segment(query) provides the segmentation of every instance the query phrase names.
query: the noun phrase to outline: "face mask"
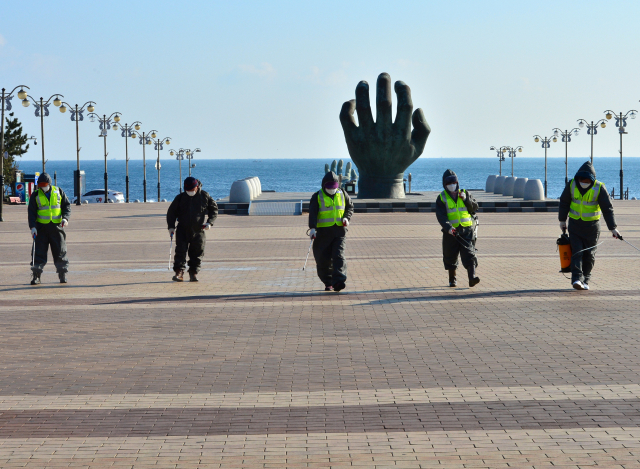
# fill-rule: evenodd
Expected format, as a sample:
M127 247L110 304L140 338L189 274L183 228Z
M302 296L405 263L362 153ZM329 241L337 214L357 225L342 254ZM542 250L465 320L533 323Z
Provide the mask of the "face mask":
M46 193L47 192L50 190L50 185L45 185L47 186L40 187L41 190Z
M456 190L457 186L457 184L448 184L450 185L446 185L446 189L450 192L454 192Z
M193 197L196 193L198 191L194 190L192 191L187 191L185 192L189 195L187 196Z
M330 195L334 195L336 193L337 189L330 189L326 188L324 189L326 193Z
M580 182L580 186L584 189L588 188L591 184L591 182L588 183Z

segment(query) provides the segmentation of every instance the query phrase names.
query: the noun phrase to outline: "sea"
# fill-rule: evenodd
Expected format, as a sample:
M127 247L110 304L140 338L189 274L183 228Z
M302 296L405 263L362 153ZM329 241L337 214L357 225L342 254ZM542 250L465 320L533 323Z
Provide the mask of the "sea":
M235 180L256 176L260 178L262 189L280 192L312 192L318 190L324 173L325 164L334 161L329 159L241 159L193 159L192 175L203 183L203 188L216 199L227 197L231 186ZM487 176L499 173L499 161L495 158L420 158L406 170L405 175L412 174L412 192L442 190L442 174L447 168L457 172L461 188L484 189ZM161 185L161 199L171 200L178 194L181 184L178 160L161 161L160 177ZM620 159L611 157L594 158L598 181L602 181L610 191L615 187L616 197L619 193ZM76 161L70 160L50 161L46 165L47 172L56 177L57 183L69 196L73 196L73 172L76 168ZM565 158L548 158L548 198L559 198L565 183ZM529 158L517 157L514 161L514 176L544 180L544 158ZM640 157L629 157L624 159L625 189L629 188L629 197L640 197ZM104 160L81 161L81 169L86 172L86 191L104 188ZM143 200L143 164L141 160L129 160L130 200ZM109 189L125 192L125 161L121 159L107 160ZM157 192L158 172L154 166L156 160L151 160L146 166L147 190L147 201L154 202L158 200ZM42 171L41 161L19 161L19 168L27 174ZM582 158L568 158L569 180L586 160ZM511 162L508 158L502 165L502 175L511 176ZM188 167L185 159L182 163L182 180L188 176Z

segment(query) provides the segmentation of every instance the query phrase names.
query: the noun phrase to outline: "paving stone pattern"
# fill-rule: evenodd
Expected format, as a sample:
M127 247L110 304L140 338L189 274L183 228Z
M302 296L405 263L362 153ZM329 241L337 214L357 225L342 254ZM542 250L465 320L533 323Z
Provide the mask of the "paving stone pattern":
M640 467L640 253L603 233L590 292L575 292L560 272L555 242L559 233L555 213L480 213L478 286L469 290L460 274L460 288L449 289L441 258L441 234L433 213L357 213L349 230L347 246L349 280L344 293L325 293L316 276L312 257L306 272L301 270L308 247L305 216L240 217L221 215L209 234L200 283L174 283L168 270L169 243L164 216L167 203L75 207L67 233L71 268L68 285L60 285L50 262L39 287L28 286L31 247L24 206L7 206L0 230L0 468L120 467L323 468L514 467ZM640 247L640 202L614 202L624 239Z

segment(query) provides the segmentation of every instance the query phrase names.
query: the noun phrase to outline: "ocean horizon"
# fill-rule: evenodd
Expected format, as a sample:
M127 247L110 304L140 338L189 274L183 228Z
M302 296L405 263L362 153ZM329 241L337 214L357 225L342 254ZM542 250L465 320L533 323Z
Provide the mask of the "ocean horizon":
M278 192L312 192L318 190L324 171L325 163L331 164L332 159L265 159L193 159L192 175L202 181L204 189L217 199L228 196L231 185L235 180L253 176L259 176L263 190L274 190ZM405 175L412 174L412 192L442 190L442 173L447 169L453 169L458 175L461 187L472 189L484 189L487 176L499 173L499 163L495 157L462 158L458 157L444 158L419 158L406 170ZM179 163L174 159L161 160L160 180L161 184L161 199L172 200L178 193L182 182L179 177ZM594 162L598 179L604 183L610 192L614 188L619 195L619 157L595 157ZM55 160L47 162L46 171L57 178L57 183L69 196L73 196L73 172L76 168L76 160ZM549 198L559 198L565 184L565 158L547 158ZM514 160L514 176L544 180L544 158L518 157ZM86 191L104 188L104 160L81 160L81 170L86 171ZM640 157L624 157L625 188L629 188L629 197L639 197ZM143 200L143 161L131 159L129 163L130 191L130 200ZM110 189L125 192L125 161L121 159L108 159L107 166ZM157 201L158 172L155 168L155 158L146 161L147 201ZM41 171L41 162L36 160L19 161L19 168L27 174ZM568 159L569 180L588 158L573 157ZM508 158L502 165L502 175L511 176L511 162ZM188 167L185 159L182 163L182 180L188 176ZM343 159L345 165L350 159Z

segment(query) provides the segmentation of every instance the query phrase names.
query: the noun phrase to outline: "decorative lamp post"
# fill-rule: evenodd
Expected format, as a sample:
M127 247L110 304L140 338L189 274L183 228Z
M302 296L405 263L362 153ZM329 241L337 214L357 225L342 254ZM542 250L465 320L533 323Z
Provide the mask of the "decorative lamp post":
M627 117L634 119L636 118L637 112L636 110L631 110L624 114L621 112L618 114L614 113L613 111L607 110L605 116L607 120L611 120L614 116L616 120L615 126L619 128L620 140L620 151L619 149L620 157L620 199L622 200L624 197L623 174L623 161L622 142L622 138L623 134L627 134L626 130L627 122Z
M572 134L576 136L579 134L579 129L575 128L571 130L567 130L563 131L557 128L552 129L554 133L554 137L562 136L562 140L565 144L565 186L568 182L568 143L571 142L571 136Z
M80 107L78 105L72 106L67 103L63 102L59 108L61 113L65 113L68 105L71 114L70 117L71 121L75 121L76 133L77 166L77 169L75 179L75 184L77 188L77 194L76 205L81 205L81 200L80 167L80 152L81 148L79 146L79 129L78 122L84 120L83 113L86 109L89 113L93 113L95 106L95 102L91 101L88 101Z
M92 122L94 122L96 117L100 123L99 127L101 131L99 137L103 137L104 141L104 171L105 193L105 198L104 203L108 203L108 184L107 161L107 138L108 130L111 126L111 118L116 123L120 121L121 117L120 118L121 113L117 112L113 112L108 118L105 113L101 119L100 116L94 113L90 113L89 116Z
M157 160L155 164L155 167L158 173L158 181L157 185L158 195L158 202L160 202L161 198L160 170L161 169L160 156L160 151L163 150L163 144L169 145L171 138L167 137L160 139L156 139L153 136L152 141L154 144L154 148L158 153Z
M179 162L179 193L182 193L182 184L181 167L181 163L183 159L184 161L184 152L185 150L181 148L181 149L177 151L173 150L170 150L170 155L172 156L176 155L176 160L180 161Z
M191 160L194 158L194 154L197 152L201 152L200 148L196 148L195 150L185 149L186 158L188 159L189 167L189 177L191 177L191 169L196 166L194 165L196 164L192 164Z
M508 150L509 147L503 146L498 148L494 146L490 146L490 150L495 150L500 163L500 169L499 174L501 177L501 172L502 162L506 160L505 159L504 153Z
M62 102L60 98L65 96L58 94L53 95L47 100L45 102L41 96L39 100L36 100L25 92L24 97L22 100L22 105L27 108L30 104L30 99L35 107L35 116L40 117L41 123L41 134L42 156L42 171L44 174L46 165L45 156L44 125L44 117L49 115L49 110L50 102L53 98L53 104L57 107L61 106Z
M593 164L593 135L597 134L597 130L598 126L605 128L608 121L605 119L601 119L594 123L593 121L589 122L583 119L579 119L578 124L581 129L587 126L587 132L591 137L591 155L590 159Z
M146 204L147 197L146 174L146 154L145 149L146 145L150 145L152 143L152 139L156 139L156 132L158 131L153 130L150 132L139 132L140 127L139 123L133 127L137 130L132 135L139 137L139 142L143 149L143 200Z
M0 222L3 222L4 185L4 166L5 144L4 138L5 118L4 116L5 110L9 111L12 109L11 100L16 89L20 88L20 90L17 94L19 99L26 99L27 93L24 88L28 89L30 88L24 85L18 85L10 92L7 94L5 88L2 88L1 101L0 138Z
M507 148L509 155L511 159L511 177L514 177L514 159L517 155L515 153L522 152L523 148L522 146L517 146L519 147L509 147Z
M129 170L128 165L129 161L128 152L128 142L127 138L136 138L135 132L133 131L134 127L139 130L141 122L137 121L130 125L126 124L113 124L113 130L117 130L118 126L122 131L121 136L125 138L125 151L126 173L125 181L126 187L126 203L129 203Z
M538 135L534 135L534 142L538 142L542 141L542 146L545 150L545 172L544 191L545 199L547 196L547 189L548 185L547 180L547 150L550 146L551 141L557 142L557 137L553 136L552 138L546 137L541 137Z

